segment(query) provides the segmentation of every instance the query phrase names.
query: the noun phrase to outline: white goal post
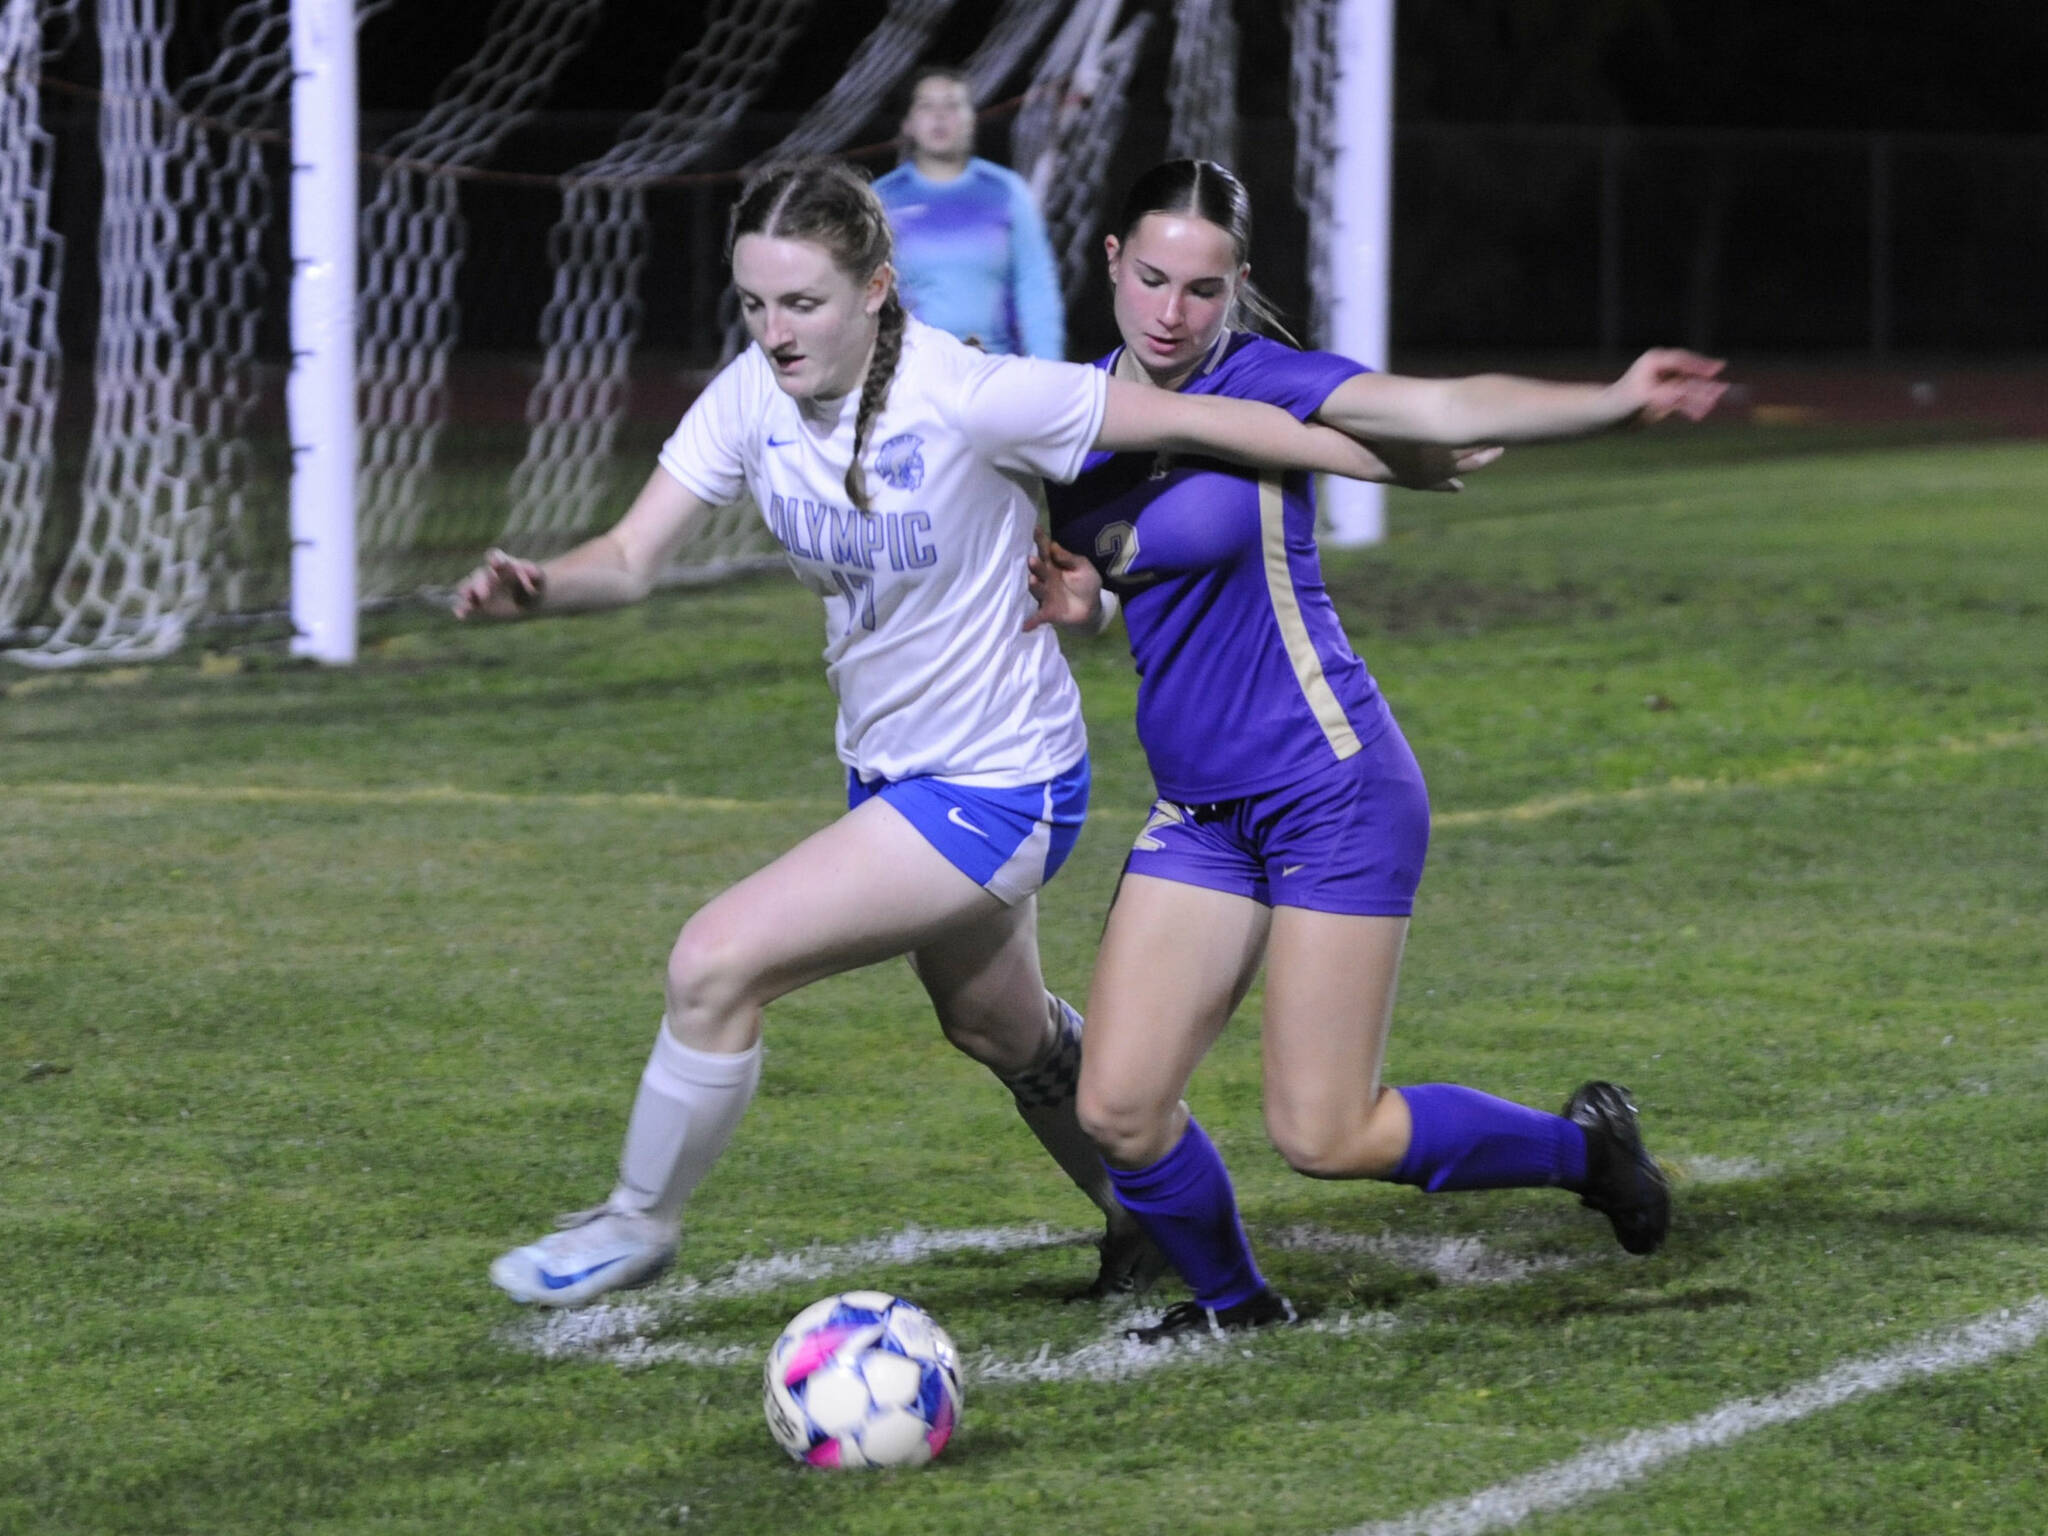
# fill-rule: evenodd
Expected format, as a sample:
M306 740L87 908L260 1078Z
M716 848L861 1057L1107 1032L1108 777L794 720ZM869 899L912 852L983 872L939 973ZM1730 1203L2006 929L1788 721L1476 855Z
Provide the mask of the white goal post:
M1318 103L1312 110L1298 113L1297 188L1309 213L1317 305L1315 333L1327 348L1379 371L1388 366L1393 146L1394 0L1337 0L1328 9L1328 32L1300 25L1307 7L1298 7L1295 47L1298 99ZM1385 539L1385 492L1381 485L1326 476L1318 490L1328 543L1343 546L1373 545Z
M357 56L354 0L293 0L291 11L292 101L290 372L288 383L288 426L293 452L290 488L292 653L332 664L352 663L357 654L357 329Z
M642 346L652 300L641 288L651 243L684 229L702 271L728 189L745 165L777 153L871 152L894 134L897 88L941 36L975 38L962 61L978 98L1022 103L1010 128L1011 159L1039 190L1070 297L1097 268L1110 167L1130 113L1166 120L1165 152L1234 157L1242 0L876 0L872 30L851 38L837 6L812 0L706 0L660 91L583 158L543 173L524 160L564 69L630 0L497 0L477 51L450 74L423 115L368 144L358 117L356 54L417 10L401 0L0 0L0 656L36 668L161 657L223 618L289 614L292 653L334 665L355 659L362 606L441 590L491 541L548 554L592 533L617 511L632 391L681 377ZM1314 340L1384 366L1392 0L1288 0L1299 199L1313 234ZM472 249L471 222L487 210L494 241L533 242L521 271L547 264L553 288L477 396L477 315L458 304L458 286L496 251ZM98 238L89 431L61 432L64 364L76 399L86 394L79 306L60 291L81 260L52 221L63 158L83 150L82 101L97 118ZM837 83L773 140L749 128L788 58L827 45L844 57ZM705 580L776 557L758 519L743 507L685 554L676 578ZM1358 517L1353 486L1332 484L1333 538L1377 537L1377 516ZM68 90L66 132L50 133L54 82ZM1137 81L1164 74L1164 99L1134 100ZM60 76L87 60L101 69L96 85ZM697 325L716 307L695 276Z

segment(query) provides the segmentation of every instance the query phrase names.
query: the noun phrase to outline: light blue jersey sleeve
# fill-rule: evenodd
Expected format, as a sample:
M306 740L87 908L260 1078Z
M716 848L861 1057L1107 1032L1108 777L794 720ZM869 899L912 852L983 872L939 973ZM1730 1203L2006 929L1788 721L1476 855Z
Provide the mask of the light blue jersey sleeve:
M1040 213L1024 179L1011 176L1012 274L1011 307L1016 323L1021 351L1032 356L1055 359L1065 358L1064 310L1057 264Z

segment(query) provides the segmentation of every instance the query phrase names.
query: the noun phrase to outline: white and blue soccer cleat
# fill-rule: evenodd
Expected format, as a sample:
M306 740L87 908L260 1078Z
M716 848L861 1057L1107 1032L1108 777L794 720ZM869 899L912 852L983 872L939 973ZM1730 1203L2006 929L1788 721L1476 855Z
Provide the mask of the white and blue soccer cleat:
M612 1291L646 1285L660 1276L675 1259L679 1227L653 1218L617 1210L608 1204L560 1217L560 1229L530 1244L506 1252L494 1261L489 1272L491 1281L518 1302L551 1307L578 1307Z

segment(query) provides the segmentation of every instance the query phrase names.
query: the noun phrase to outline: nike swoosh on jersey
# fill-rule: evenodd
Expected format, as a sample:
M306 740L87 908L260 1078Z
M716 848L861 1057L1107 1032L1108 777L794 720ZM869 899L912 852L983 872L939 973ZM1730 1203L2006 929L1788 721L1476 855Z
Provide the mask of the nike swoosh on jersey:
M543 1269L539 1271L539 1277L543 1286L550 1291L566 1289L603 1271L623 1261L626 1256L622 1255L601 1262L574 1274L558 1276Z
M951 823L978 836L985 838L989 835L984 831L967 820L958 806L948 808L946 819Z
M768 447L775 448L791 445L796 442L796 438L778 439L771 434L766 441Z
M1283 866L1281 873L1283 878L1291 876L1301 870L1304 866L1296 863L1295 865Z

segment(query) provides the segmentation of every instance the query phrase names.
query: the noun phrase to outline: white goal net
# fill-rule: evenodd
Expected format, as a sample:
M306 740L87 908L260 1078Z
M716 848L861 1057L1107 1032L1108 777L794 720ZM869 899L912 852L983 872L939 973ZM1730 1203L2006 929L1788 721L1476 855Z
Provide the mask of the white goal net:
M360 596L371 603L442 589L491 542L545 555L588 535L615 516L678 408L734 343L718 257L725 211L747 166L781 154L845 152L886 167L903 82L921 61L958 63L1007 131L1008 158L1037 188L1070 293L1095 273L1111 166L1133 110L1164 129L1149 151L1232 157L1239 40L1230 0L869 0L701 0L687 25L669 25L666 70L641 102L619 101L611 117L561 106L646 19L628 0L499 0L469 51L412 112L364 119L358 261L356 537ZM283 422L291 0L0 0L0 643L10 661L40 667L168 654L199 625L280 612L290 561L285 499L294 454ZM683 554L675 579L707 579L774 555L757 515L742 507ZM437 36L430 7L363 0L354 9L365 61ZM836 63L808 105L791 99L790 74L827 51ZM52 210L89 189L97 200L84 248ZM1328 7L1295 0L1313 33Z
M51 490L61 355L55 319L62 245L52 226L50 204L51 138L41 125L40 69L46 51L63 52L76 6L40 7L35 0L0 0L0 634L12 630L27 607L37 600L35 554Z

